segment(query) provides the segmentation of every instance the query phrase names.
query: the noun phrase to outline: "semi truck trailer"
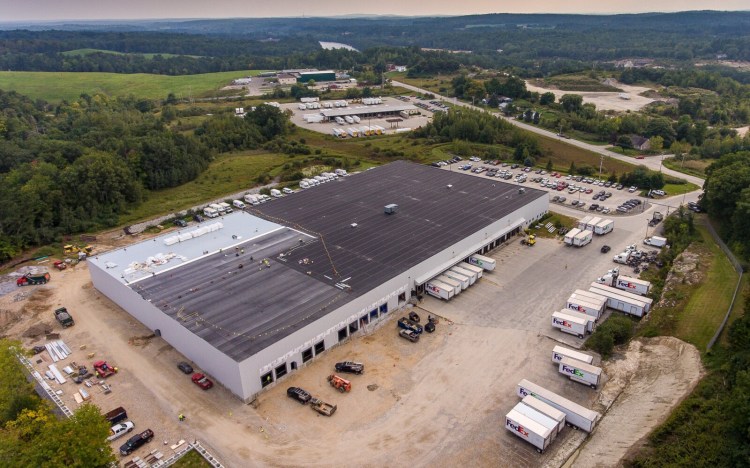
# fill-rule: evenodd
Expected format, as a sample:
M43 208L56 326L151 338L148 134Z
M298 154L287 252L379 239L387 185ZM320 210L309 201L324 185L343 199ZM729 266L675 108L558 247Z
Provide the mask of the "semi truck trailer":
M650 282L636 278L623 275L620 275L616 270L613 272L605 275L597 279L597 283L611 286L624 291L637 294L642 296L648 294L652 286Z
M572 380L589 386L593 389L596 389L600 383L601 379L602 369L598 367L565 356L559 363L559 373L567 376Z
M585 314L595 321L599 319L604 311L605 306L605 302L597 303L592 300L586 300L589 298L580 298L574 294L569 297L566 303L566 309L578 312Z
M566 414L541 400L532 396L527 396L522 399L523 404L530 407L555 420L558 424L557 429L558 434L564 429L566 420Z
M478 278L477 273L468 269L464 268L460 266L453 266L449 271L468 277L470 285L474 284Z
M476 266L488 271L494 271L496 264L496 260L477 254L476 254L469 257L468 262L469 263Z
M448 286L452 287L454 291L454 295L458 295L463 290L461 283L445 275L441 275L437 277L436 276L435 280Z
M520 402L512 409L541 425L551 431L551 440L555 439L559 432L558 427L558 422L548 416L528 405L527 405Z
M558 312L562 314L566 315L582 320L586 320L585 327L587 333L592 333L595 327L595 318L583 312L571 309L564 309Z
M563 332L577 336L582 339L587 331L588 320L575 317L571 314L557 312L553 312L552 317L552 326L559 329Z
M587 432L592 432L601 416L598 412L591 410L558 395L534 383L524 379L517 386L517 395L521 398L532 396L565 413L566 417L566 424L576 427Z
M505 417L505 425L506 429L515 435L525 440L534 446L540 454L548 447L552 440L552 430L543 426L515 410L511 410Z
M454 294L454 289L453 287L434 280L432 280L425 284L425 291L429 294L433 296L441 299L448 300L452 298Z
M588 364L592 364L594 357L587 354L560 346L554 346L552 353L552 363L558 364L563 358L568 357Z
M463 262L465 263L460 264L460 268L468 270L473 272L477 275L477 279L478 279L482 278L484 270L483 268L473 265L468 262Z
M442 273L444 277L445 276L455 281L458 281L461 285L462 290L466 289L471 285L470 281L468 277L455 272L449 269Z
M607 297L607 307L638 317L642 317L643 315L647 314L650 309L651 304L643 300L650 298L637 296L641 299L637 299L626 296L627 292L596 283L592 283L590 291L602 294Z

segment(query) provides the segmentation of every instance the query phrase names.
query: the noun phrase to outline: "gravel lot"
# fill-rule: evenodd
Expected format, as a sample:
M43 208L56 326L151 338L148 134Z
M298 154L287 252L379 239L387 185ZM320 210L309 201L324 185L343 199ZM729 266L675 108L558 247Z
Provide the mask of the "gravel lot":
M606 92L562 91L557 89L545 88L534 85L526 81L526 88L531 92L535 91L540 93L553 92L558 100L565 94L577 94L583 96L583 103L591 103L595 104L597 110L634 111L639 110L655 100L642 96L640 94L651 90L651 88L626 85L622 83L616 83L616 86L629 96L629 99L622 99L619 92Z

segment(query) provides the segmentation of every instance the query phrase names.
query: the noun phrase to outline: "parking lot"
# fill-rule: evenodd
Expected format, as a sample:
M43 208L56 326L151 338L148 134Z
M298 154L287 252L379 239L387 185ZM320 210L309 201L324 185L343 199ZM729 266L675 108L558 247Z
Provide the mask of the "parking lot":
M380 118L362 118L359 123L341 125L334 122L307 123L304 118L304 114L315 114L325 109L318 109L300 110L297 103L281 104L281 109L292 111L291 121L297 126L325 134L331 135L334 128L341 128L345 130L349 127L372 126L377 125L385 129L384 134L392 134L401 129L415 129L426 125L439 108L433 105L426 105L430 101L425 101L407 96L399 96L397 97L381 97L383 104L388 105L397 105L405 102L420 107L419 103L423 105L420 110L421 115L412 115L407 118L392 116L384 116ZM365 105L348 100L351 108ZM386 120L396 118L402 121L395 123L390 123ZM320 100L321 104L327 101ZM370 138L368 137L356 137L360 138Z

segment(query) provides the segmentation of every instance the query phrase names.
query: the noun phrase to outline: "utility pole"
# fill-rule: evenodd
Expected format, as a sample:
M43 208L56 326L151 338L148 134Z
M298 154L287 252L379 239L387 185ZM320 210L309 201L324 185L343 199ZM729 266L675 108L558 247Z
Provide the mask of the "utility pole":
M602 174L602 170L603 162L604 154L600 155L600 160L599 177L600 182L601 180Z

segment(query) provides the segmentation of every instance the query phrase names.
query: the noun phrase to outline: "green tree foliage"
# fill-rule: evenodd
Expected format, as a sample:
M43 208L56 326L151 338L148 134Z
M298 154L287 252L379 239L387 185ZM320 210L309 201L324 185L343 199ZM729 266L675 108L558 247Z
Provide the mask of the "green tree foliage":
M620 183L626 186L635 186L650 189L660 189L664 187L665 183L664 177L662 173L650 170L645 166L642 165L637 167L631 172L622 174L619 178L619 183Z
M550 105L555 103L555 98L556 100L554 93L550 92L546 92L541 95L539 100L539 104L544 105Z
M564 111L568 113L575 113L581 110L583 105L583 99L581 95L575 94L564 94L560 99L560 103Z
M750 224L750 152L746 151L726 155L708 167L706 171L707 177L704 186L705 192L702 203L712 217L720 221L722 226L722 235L731 243L735 244L741 256L747 259L750 255L750 239L748 235Z
M623 344L629 341L633 335L635 328L635 322L625 315L617 314L612 314L606 321L599 325L595 331L586 343L586 347L594 350L606 358L610 356L614 346Z

